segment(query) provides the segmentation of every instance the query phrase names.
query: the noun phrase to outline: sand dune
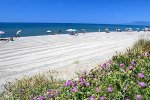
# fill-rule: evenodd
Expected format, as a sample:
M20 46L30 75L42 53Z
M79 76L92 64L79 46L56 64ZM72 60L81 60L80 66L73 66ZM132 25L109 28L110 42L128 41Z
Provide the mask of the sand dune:
M2 88L2 84L6 83L6 81L11 81L16 78L20 78L24 75L33 75L40 72L46 71L49 69L59 72L58 76L65 79L68 78L75 76L74 72L78 72L82 70L89 70L96 66L97 64L110 58L114 55L116 51L121 51L131 46L134 42L141 35L146 33L142 32L128 32L130 33L125 32L119 33L115 32L109 33L102 33L104 32L99 33L95 32L96 33L79 34L79 36L62 35L40 36L25 37L17 38L12 42L0 42L0 84Z

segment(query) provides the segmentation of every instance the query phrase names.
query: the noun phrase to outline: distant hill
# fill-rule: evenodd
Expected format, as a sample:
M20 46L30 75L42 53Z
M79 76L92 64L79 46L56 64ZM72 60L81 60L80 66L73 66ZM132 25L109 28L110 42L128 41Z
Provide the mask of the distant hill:
M150 22L142 21L134 21L136 22L127 23L130 25L139 25L150 26Z

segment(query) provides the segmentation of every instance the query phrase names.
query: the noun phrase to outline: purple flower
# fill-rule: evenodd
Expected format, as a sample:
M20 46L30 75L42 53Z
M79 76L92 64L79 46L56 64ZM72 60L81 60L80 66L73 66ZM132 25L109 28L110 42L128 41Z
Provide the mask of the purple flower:
M131 70L135 68L131 65L132 66L129 66L130 71Z
M73 81L73 86L76 87L77 85L76 80L74 83Z
M141 57L144 57L145 55L145 53L143 53L142 52Z
M136 61L132 61L131 64L131 65L135 66L137 64Z
M72 87L74 88L70 91L73 92L78 92L78 89L76 87Z
M100 96L100 100L106 100L106 97L102 96L101 98Z
M124 99L127 100L131 100L128 98Z
M71 80L67 80L69 81L66 81L65 86L71 86L72 85L72 81Z
M85 83L86 86L90 86L90 83L86 82Z
M80 82L84 82L85 80L82 75L79 79Z
M88 99L91 100L95 100L95 98L96 97L92 96Z
M113 93L113 86L112 88L111 86L107 88L107 91L111 93L112 91Z
M101 71L104 69L101 67L98 69Z
M84 85L86 82L86 80L81 76L79 80L80 82L80 84Z
M123 62L122 64L121 62L120 67L124 67L125 66Z
M143 73L139 73L138 76L138 78L144 78L144 74Z
M61 93L59 91L56 91L56 96L57 96Z
M98 87L96 87L96 91L97 93L100 92L101 89Z
M53 93L49 93L48 96L50 98L51 98L55 95Z
M143 97L142 96L138 94L138 95L135 96L135 99L138 100L142 100Z
M143 82L139 82L138 85L142 87L146 87L147 85L147 84Z
M44 100L44 96L41 96L37 99L40 100Z
M50 89L47 91L50 93L54 92Z
M100 65L102 66L100 67L104 68L108 65L105 63L104 63Z

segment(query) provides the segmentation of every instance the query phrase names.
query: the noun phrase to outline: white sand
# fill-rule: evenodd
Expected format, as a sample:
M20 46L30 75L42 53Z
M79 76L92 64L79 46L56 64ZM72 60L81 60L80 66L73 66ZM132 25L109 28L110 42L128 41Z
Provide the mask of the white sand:
M131 46L134 42L141 35L145 33L143 32L125 32L119 33L115 32L107 33L100 32L102 33L95 33L78 34L80 35L78 36L62 35L40 36L25 37L17 38L12 42L0 42L0 83L1 87L7 81L11 81L16 78L20 78L25 75L32 75L36 74L40 72L46 71L50 69L58 72L59 77L66 79L68 78L72 78L75 74L73 73L78 72L82 70L89 70L98 65L99 63L109 59L110 58L114 55L116 51L121 51L126 49L126 48Z

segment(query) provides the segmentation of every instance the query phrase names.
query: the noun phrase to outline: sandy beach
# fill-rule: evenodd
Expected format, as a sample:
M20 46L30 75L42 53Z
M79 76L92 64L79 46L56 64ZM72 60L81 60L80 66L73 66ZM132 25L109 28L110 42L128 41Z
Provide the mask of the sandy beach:
M65 34L66 35L55 35L39 36L35 36L25 37L15 38L15 41L11 42L5 42L0 41L0 83L1 89L3 84L4 84L8 81L12 81L16 78L20 78L24 76L25 75L29 76L44 72L50 70L58 72L58 77L60 77L64 79L72 78L76 76L75 72L80 72L85 70L89 71L91 69L95 67L100 63L110 59L115 53L116 51L119 52L124 50L132 45L141 35L146 34L143 32L116 32L106 33L102 32L98 33L99 32L94 32L92 33L80 34L77 36L73 36Z

